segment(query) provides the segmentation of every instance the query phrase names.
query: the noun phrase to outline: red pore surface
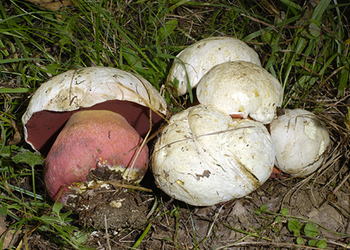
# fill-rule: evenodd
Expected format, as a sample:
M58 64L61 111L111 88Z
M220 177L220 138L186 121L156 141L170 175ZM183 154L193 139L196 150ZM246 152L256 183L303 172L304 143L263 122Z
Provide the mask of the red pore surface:
M139 155L136 156L140 149L142 139L133 127L120 115L111 111L99 110L80 111L73 114L59 134L46 159L44 173L45 184L51 199L56 200L63 187L64 189L60 201L65 202L65 197L64 192L67 191L69 186L75 182L81 182L85 181L90 169L94 169L99 165L114 167L130 168L135 158L137 159L130 173L134 178L135 181L140 181L147 170L148 164L148 149L145 144Z

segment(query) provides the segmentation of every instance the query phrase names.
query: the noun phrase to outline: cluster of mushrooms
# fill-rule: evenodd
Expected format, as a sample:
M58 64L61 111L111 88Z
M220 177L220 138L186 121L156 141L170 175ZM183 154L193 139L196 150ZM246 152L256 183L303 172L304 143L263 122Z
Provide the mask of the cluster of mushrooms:
M69 71L52 78L41 86L34 94L22 119L24 127L26 141L36 150L46 157L44 172L45 183L50 197L65 203L70 185L86 181L86 176L91 169L101 166L120 172L123 179L128 182L138 183L142 180L150 161L153 174L158 186L171 197L196 206L208 206L245 196L259 187L269 178L275 166L285 173L298 177L304 177L313 172L321 165L330 142L329 134L320 120L312 113L301 109L289 110L282 110L283 115L277 116L277 108L282 105L283 91L280 82L262 67L257 53L245 43L237 39L228 37L214 37L199 41L179 53L170 70L167 83L178 83L177 89L179 95L184 95L191 89L195 90L199 103L180 112L167 119L169 114L166 102L161 95L147 80L135 74L108 67L92 67ZM156 139L151 158L145 138L151 133L153 126L160 126L165 120L166 124Z

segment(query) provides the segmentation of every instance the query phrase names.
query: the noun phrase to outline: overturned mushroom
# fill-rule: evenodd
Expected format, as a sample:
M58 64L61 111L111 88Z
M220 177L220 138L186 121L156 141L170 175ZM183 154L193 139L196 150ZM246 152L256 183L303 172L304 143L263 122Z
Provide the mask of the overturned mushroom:
M121 171L125 179L136 182L141 180L147 168L148 154L147 146L143 145L141 137L146 135L151 126L160 124L167 113L167 106L164 100L152 85L142 77L118 69L106 67L91 67L66 72L52 78L41 86L33 95L27 110L22 119L24 125L25 139L33 148L47 157L45 165L45 182L49 193L52 199L57 199L61 190L65 188L60 200L64 202L66 198L65 192L72 183L84 181L89 170L98 166L104 166ZM62 129L62 131L54 145L54 142Z
M283 92L282 87L278 80L263 68L250 62L239 61L221 63L215 66L206 74L202 78L198 84L197 89L197 97L200 103L206 105L210 105L221 111L233 116L247 118L249 116L253 119L264 124L270 123L276 114L278 107L282 104L283 96Z
M197 105L172 116L168 124L162 131L160 136L156 142L152 159L152 170L158 186L166 193L174 198L195 206L208 206L246 195L262 185L270 176L274 163L274 147L267 129L260 123L246 119L234 119L212 107L201 105Z
M231 37L211 37L199 41L193 44L179 53L170 70L167 79L167 83L173 83L178 81L178 85L177 89L179 95L183 95L188 92L188 85L192 88L196 87L199 81L202 77L205 74L214 66L224 62L240 60L254 63L259 66L261 65L258 55L255 51L242 41ZM188 84L186 73L187 71L189 83Z
M325 157L325 153L330 143L330 138L327 130L320 120L311 112L300 109L285 109L282 111L283 115L277 117L271 122L270 126L271 136L276 148L276 158L275 165L283 172L296 177L304 177L312 173L320 167Z

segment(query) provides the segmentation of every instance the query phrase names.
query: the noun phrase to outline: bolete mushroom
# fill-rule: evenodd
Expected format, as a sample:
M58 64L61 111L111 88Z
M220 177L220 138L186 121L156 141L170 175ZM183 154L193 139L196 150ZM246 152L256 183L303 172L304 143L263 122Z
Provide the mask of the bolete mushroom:
M198 104L172 116L168 124L162 131L155 144L152 160L152 170L157 184L165 193L174 198L196 206L208 206L244 196L261 186L269 177L273 169L275 153L271 138L265 126L260 123L247 119L233 119L228 115L212 107Z
M232 61L219 64L215 66L202 77L197 86L196 92L199 103L206 105L211 105L219 110L232 116L247 118L249 116L253 119L264 124L269 124L276 115L277 109L282 103L283 99L283 93L282 86L276 78L263 68L250 62L240 61Z
M199 81L202 77L205 74L214 66L224 62L240 60L250 62L255 64L261 66L258 54L243 41L230 37L211 37L199 41L195 43L183 50L177 55L169 72L166 82L168 83L174 83L176 79L179 84L177 88L178 92L178 95L185 95L188 91L188 85L192 88L196 87ZM187 80L186 71L187 71L189 83Z
M271 122L270 127L271 136L276 148L276 156L275 165L283 172L296 177L304 177L312 173L320 167L325 157L325 153L330 143L330 139L328 131L321 121L311 112L303 109L282 109L282 115L278 116Z
M44 177L47 189L52 199L56 199L64 186L64 191L60 201L65 202L65 192L71 183L84 181L89 170L98 166L106 166L110 168L122 170L124 178L131 181L140 181L147 169L148 153L147 145L142 145L142 137L150 130L150 126L159 125L167 114L167 106L165 101L156 89L146 80L140 76L119 69L107 67L91 67L68 71L52 78L40 86L34 94L22 119L24 126L25 139L33 148L47 157L45 164Z

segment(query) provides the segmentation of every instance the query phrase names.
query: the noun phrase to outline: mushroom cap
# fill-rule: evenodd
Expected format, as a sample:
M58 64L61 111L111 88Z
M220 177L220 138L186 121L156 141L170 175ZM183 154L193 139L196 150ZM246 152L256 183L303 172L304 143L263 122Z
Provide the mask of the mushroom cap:
M240 61L226 62L215 66L205 75L201 79L197 87L197 97L200 103L206 105L211 105L223 112L232 115L240 115L244 118L249 116L255 120L265 124L269 124L276 115L277 109L282 103L283 99L283 90L281 85L276 78L263 68L250 62Z
M199 81L205 73L206 73L214 66L224 62L240 60L251 62L257 65L261 66L258 54L250 47L242 41L231 37L211 37L198 41L180 52L177 56L178 59L175 59L169 73L166 81L168 84L174 81L175 77L179 81L179 85L177 89L179 95L185 95L188 91L188 84L186 74L186 70L192 88L196 87Z
M33 95L26 111L22 118L24 129L25 140L36 150L46 155L48 152L59 132L72 114L79 110L109 110L121 114L138 132L142 137L148 132L150 124L150 108L152 111L152 124L155 125L159 124L167 114L167 105L164 99L156 89L146 80L142 77L135 74L118 69L109 67L89 67L86 68L71 70L56 76L41 85Z
M311 112L301 109L283 109L283 115L277 117L271 122L270 127L271 136L276 148L276 157L275 164L282 172L290 174L296 177L304 177L310 174L320 167L325 157L324 153L330 144L330 139L328 131L318 118Z
M266 127L260 123L247 119L234 119L212 107L198 104L172 116L168 125L164 128L155 144L152 160L152 170L158 186L166 193L174 198L195 206L208 206L244 196L258 188L270 177L274 164L274 146Z

